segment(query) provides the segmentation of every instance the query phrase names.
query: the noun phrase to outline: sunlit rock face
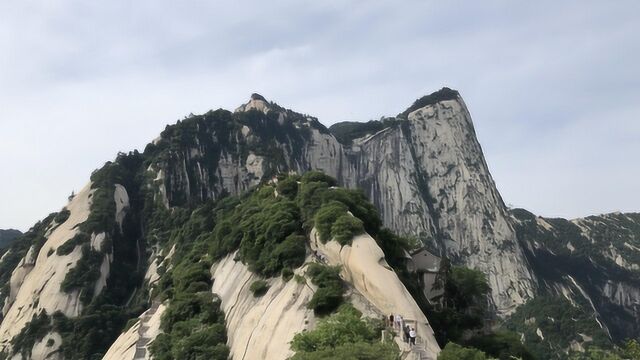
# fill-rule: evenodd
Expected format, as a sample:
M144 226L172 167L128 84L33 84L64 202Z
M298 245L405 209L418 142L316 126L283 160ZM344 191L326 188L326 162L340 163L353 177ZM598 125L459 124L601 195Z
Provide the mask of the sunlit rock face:
M487 274L492 291L494 305L499 313L507 313L534 295L534 277L529 269L508 216L507 211L488 170L468 112L462 100L457 98L431 104L408 113L407 120L361 139L355 139L352 145L344 150L350 161L339 178L347 187L361 187L378 208L386 225L397 232L417 236L429 247L449 256L456 261L481 270Z
M416 101L411 108L372 131L363 131L345 141L343 136L336 136L314 118L287 110L256 94L233 113L220 110L203 115L186 130L182 128L176 141L178 130L168 127L156 144L166 150L166 155L150 167L160 178L160 193L165 194L170 205L178 205L242 192L280 172L296 171L300 173L313 169L321 170L337 179L341 186L361 189L378 208L386 226L399 233L418 237L428 248L457 262L482 270L487 274L492 290L493 304L498 313L507 313L534 295L534 277L529 269L502 201L489 172L474 130L469 111L456 91L445 89ZM169 146L179 141L181 147Z
M336 123L328 129L314 118L288 110L256 94L234 111L218 110L190 117L168 127L144 150L144 188L151 190L150 198L167 208L197 206L204 201L242 193L280 173L320 170L336 178L341 186L361 189L377 208L385 225L396 233L417 237L434 255L447 256L456 263L484 271L490 284L492 308L499 315L506 315L535 295L552 293L588 305L613 340L639 336L640 327L640 214L611 214L572 220L541 218L522 210L506 209L487 167L467 106L457 92L446 88L420 99L400 115L366 123ZM10 350L12 340L36 314L60 312L73 319L84 311L78 291L64 292L59 289L67 274L83 258L80 246L63 256L55 251L78 233L78 226L89 218L94 190L88 185L68 203L69 217L60 223L47 223L41 247L33 247L15 256L0 295L3 301L0 329L0 350ZM241 357L247 347L260 347L264 356L285 357L291 354L287 344L292 335L313 325L313 318L304 306L310 293L297 285L271 279L273 310L267 315L254 311L263 305L236 285L254 277L231 257L213 267L214 291L219 294L228 317L232 353ZM136 244L135 254L113 255L113 247L100 258L99 276L93 289L96 295L109 291L110 276L127 261L137 266L151 284L158 279L158 247L144 251L142 244ZM140 322L122 335L109 350L109 358L127 358L146 351L147 340L158 333L159 316L164 308L158 305L140 316ZM139 226L125 226L140 214L140 189L114 184L114 230L137 242ZM61 334L51 332L33 345L32 359L55 358ZM112 242L105 231L89 234L91 249L98 250ZM271 333L278 334L279 343L262 341ZM234 309L252 310L255 316L246 317ZM11 259L10 249L0 259L0 265ZM339 258L344 265L350 257ZM358 287L358 279L353 278L353 286ZM377 304L382 313L389 310Z

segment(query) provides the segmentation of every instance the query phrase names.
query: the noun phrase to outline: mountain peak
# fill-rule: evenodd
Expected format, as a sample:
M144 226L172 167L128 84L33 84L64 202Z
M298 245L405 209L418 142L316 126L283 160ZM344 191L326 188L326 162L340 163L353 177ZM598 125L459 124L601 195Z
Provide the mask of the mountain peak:
M257 93L252 93L250 97L251 100L261 100L265 102L267 102L267 100L261 95Z
M262 112L266 114L268 112L272 109L271 104L261 95L257 93L252 93L248 102L236 108L235 112L245 112L251 110L257 110Z
M443 88L428 95L426 95L414 101L415 102L400 115L406 116L410 113L418 109L426 106L433 105L439 102L449 100L454 100L459 99L460 95L458 91L447 87L443 87Z

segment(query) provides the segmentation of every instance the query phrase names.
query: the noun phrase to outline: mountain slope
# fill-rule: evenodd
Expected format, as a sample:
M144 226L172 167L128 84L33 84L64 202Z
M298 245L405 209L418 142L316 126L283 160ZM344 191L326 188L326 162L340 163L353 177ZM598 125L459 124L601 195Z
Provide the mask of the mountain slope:
M625 214L615 213L572 220L541 218L521 209L512 210L519 238L529 261L539 280L539 287L543 295L562 297L593 314L594 319L607 336L615 340L638 337L640 328L640 214L634 213Z
M279 331L279 345L256 342L244 327L261 325L260 317L241 318L235 313L234 306L249 308L261 302L247 299L247 290L225 280L244 274L254 282L265 276L273 289L265 298L279 303L280 295L294 290L300 303L284 304L299 307L310 296L295 285L275 280L283 268L297 269L307 262L300 246L313 229L315 206L334 195L338 210L351 212L373 238L382 224L400 234L414 237L435 253L485 273L491 289L490 303L494 314L504 318L535 296L564 296L576 306L594 312L615 341L638 335L637 215L609 216L572 221L541 219L522 211L508 211L495 187L478 142L468 110L458 92L446 88L421 98L398 116L362 124L345 123L326 128L313 117L293 112L256 95L233 112L220 109L189 117L165 128L161 135L141 152L123 153L92 174L90 183L58 213L51 214L14 243L0 261L0 300L4 301L0 334L0 351L15 353L16 359L86 359L108 354L108 358L139 357L154 351L166 354L176 349L158 348L174 339L203 343L202 338L183 337L186 323L157 324L162 313L173 314L190 306L202 307L209 316L188 320L204 326L196 335L208 339L204 352L241 354L243 345L282 355L293 329L299 330L307 310L290 313L287 331L262 327L261 332ZM306 175L322 183L306 189L303 206L274 200L272 188L251 203L254 188L290 171ZM394 312L378 295L367 298L367 293L380 285L354 277L341 251L323 248L333 263L342 265L354 298L367 300L360 311L378 316ZM267 229L245 231L237 227L263 223L268 214L278 214L268 221L292 220L294 237L262 237ZM298 183L285 181L276 188L277 197L297 199ZM243 248L277 238L287 245ZM341 227L355 226L351 216L342 217ZM336 179L330 180L308 170L320 170ZM339 185L362 193L330 189ZM430 333L421 317L421 335ZM156 335L161 337L154 350L150 342ZM430 342L430 355L436 354L438 346ZM243 294L236 301L224 294ZM219 292L220 298L210 292L212 286Z
M18 230L12 229L0 229L0 250L5 248L11 244L11 242L22 234L23 233Z
M353 132L348 136L350 144L342 144L315 119L282 108L256 95L232 114L221 110L188 119L166 129L158 140L144 151L156 155L151 167L158 175L156 179L170 206L194 203L208 198L216 199L227 193L237 194L279 172L321 170L338 179L340 185L363 190L380 211L385 225L397 232L415 236L435 251L444 253L456 261L482 270L489 275L493 302L498 313L507 313L533 296L535 280L529 269L509 219L506 208L496 189L477 141L469 113L458 93L448 89L417 100L409 110L373 129L383 128L374 134L363 131L365 137L353 138Z

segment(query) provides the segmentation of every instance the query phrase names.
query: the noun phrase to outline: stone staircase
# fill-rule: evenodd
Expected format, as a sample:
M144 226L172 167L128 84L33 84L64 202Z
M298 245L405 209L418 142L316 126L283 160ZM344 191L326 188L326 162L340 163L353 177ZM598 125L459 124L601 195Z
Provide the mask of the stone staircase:
M403 336L396 327L392 330L397 333L394 338L394 342L398 345L400 349L402 354L401 356L402 360L436 360L436 357L430 356L426 349L426 345L423 338L419 334L416 338L416 345L411 346L403 340ZM411 320L405 319L406 322L415 326L416 320Z
M432 358L428 356L428 354L426 350L426 347L421 337L419 336L417 337L416 338L416 345L412 346L410 350L413 355L414 353L414 359L419 360L432 360Z
M138 329L138 339L135 346L136 346L134 358L133 360L143 360L147 359L147 345L153 340L145 336L149 328L148 323L158 309L161 303L158 301L153 301L151 306L141 317L140 321L140 325Z

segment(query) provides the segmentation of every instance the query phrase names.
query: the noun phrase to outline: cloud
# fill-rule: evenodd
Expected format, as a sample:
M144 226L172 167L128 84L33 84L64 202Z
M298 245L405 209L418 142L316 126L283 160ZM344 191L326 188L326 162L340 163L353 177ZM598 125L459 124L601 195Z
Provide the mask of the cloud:
M88 179L91 170L115 156L115 152L141 148L167 125L191 112L197 113L220 107L233 109L254 91L295 110L314 115L327 125L341 120L364 120L397 114L418 97L446 85L460 90L471 112L490 167L505 201L548 215L572 217L613 210L639 210L640 195L632 181L640 175L631 160L640 150L638 122L640 87L640 69L635 63L640 56L638 13L640 3L633 1L608 2L586 1L515 3L500 1L475 2L403 1L241 1L230 3L198 1L121 1L101 2L59 1L45 4L31 0L0 3L0 133L0 162L8 175L0 177L0 189L4 204L0 211L0 227L27 228L38 219L61 206L72 189L78 190Z

